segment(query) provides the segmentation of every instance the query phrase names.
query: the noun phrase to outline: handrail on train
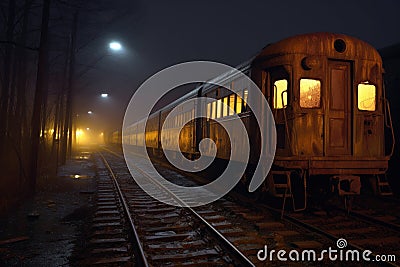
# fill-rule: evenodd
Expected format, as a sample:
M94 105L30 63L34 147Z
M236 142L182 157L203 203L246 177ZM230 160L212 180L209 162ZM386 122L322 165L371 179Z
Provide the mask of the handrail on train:
M385 124L385 126L390 129L391 134L392 138L392 143L391 152L386 156L392 157L394 152L395 144L395 137L394 133L392 120L391 113L390 104L387 98L386 97L386 93L385 82L383 82L383 90L384 98L383 96L384 106L384 114L385 120L384 118Z
M385 124L388 129L389 127L392 137L392 145L390 154L388 156L392 157L394 152L395 142L395 138L392 121L391 113L390 109L390 105L389 101L385 98L384 100L386 104L385 107L386 112L384 113L387 113L385 117Z

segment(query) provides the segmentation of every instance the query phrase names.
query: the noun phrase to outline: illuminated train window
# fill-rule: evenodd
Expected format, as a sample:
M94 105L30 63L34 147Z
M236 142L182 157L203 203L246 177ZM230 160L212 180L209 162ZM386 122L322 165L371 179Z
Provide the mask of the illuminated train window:
M370 84L366 83L360 83L362 84L358 84L358 109L360 110L371 111L375 111L376 107L376 89L375 85Z
M243 96L243 100L244 110L242 111L247 111L247 107L248 95L248 90L246 89L245 88Z
M218 99L217 102L217 114L216 118L220 118L221 116L222 103L222 99Z
M321 93L321 83L319 80L311 79L300 79L300 106L304 108L316 108L320 107Z
M224 103L223 108L223 113L222 115L223 117L228 116L228 99L229 101L228 97L224 97L223 100L223 105Z
M242 96L243 98L242 92L237 92L236 103L236 113L238 114L242 112Z
M212 119L220 118L233 115L234 113L238 114L246 111L247 107L248 94L248 90L246 88L244 91L238 92L235 94L231 94L223 98L214 101L207 104L206 109L207 114L207 118Z
M281 109L286 107L287 103L287 91L288 81L285 79L281 79L283 80L278 80L274 82L274 105L273 105L275 109Z
M207 106L207 119L208 121L211 116L211 107L212 103L208 103Z
M216 101L213 101L212 103L211 114L211 118L214 119L216 118Z
M230 107L229 111L229 115L233 115L234 114L235 106L235 94L231 94L229 97L229 107Z

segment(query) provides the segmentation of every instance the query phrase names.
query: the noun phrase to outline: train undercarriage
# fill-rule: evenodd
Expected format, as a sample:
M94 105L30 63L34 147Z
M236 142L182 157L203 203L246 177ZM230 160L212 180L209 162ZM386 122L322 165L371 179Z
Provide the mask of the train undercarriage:
M271 170L263 186L262 191L268 191L273 197L283 198L283 207L287 199L291 200L291 205L294 211L298 211L306 209L308 199L318 199L327 199L332 196L343 198L346 209L348 205L349 199L361 194L371 194L384 196L393 195L386 174L388 166L388 158L376 159L371 159L365 158L359 159L353 158L341 158L315 157L306 159L277 157Z

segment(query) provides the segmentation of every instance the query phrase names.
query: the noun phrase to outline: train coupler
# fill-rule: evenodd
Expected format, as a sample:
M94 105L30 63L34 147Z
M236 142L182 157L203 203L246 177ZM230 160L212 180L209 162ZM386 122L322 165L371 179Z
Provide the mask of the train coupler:
M330 181L331 185L331 191L334 193L338 193L339 196L344 196L359 195L360 193L361 185L360 178L359 176L349 175L339 175L331 177Z

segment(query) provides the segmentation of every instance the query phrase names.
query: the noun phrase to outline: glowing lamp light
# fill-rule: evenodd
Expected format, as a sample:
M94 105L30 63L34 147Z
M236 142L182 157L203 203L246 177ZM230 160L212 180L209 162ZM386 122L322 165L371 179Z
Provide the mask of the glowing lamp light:
M86 128L87 131L91 130L89 129L91 128Z
M103 98L107 98L108 96L108 94L106 93L102 93L101 96Z
M114 42L116 41L112 42L109 44L109 48L114 51L120 51L122 48L121 44L118 42Z
M94 113L93 112L89 110L87 113L90 114Z

